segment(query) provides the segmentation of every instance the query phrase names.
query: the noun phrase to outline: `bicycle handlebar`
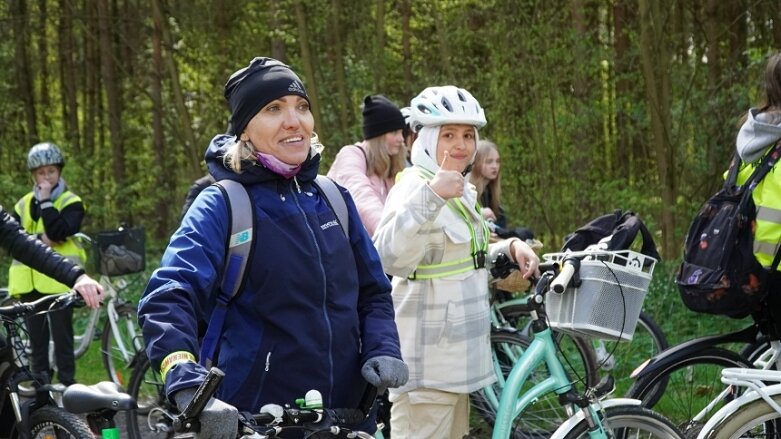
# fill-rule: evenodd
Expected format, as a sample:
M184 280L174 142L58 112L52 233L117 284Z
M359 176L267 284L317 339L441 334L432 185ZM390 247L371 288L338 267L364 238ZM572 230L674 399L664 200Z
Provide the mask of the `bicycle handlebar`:
M44 312L67 308L84 306L83 298L77 292L71 291L69 293L48 295L31 302L22 302L7 306L0 307L0 316L7 318L14 319L25 317Z
M568 256L563 259L561 270L554 280L551 282L550 287L555 293L559 294L563 293L569 284L573 276L579 271L580 265L580 258Z
M219 385L222 381L225 375L223 371L215 367L212 367L203 381L196 390L192 399L185 408L174 420L174 427L176 432L196 432L200 430L200 426L198 419L209 400L215 393Z

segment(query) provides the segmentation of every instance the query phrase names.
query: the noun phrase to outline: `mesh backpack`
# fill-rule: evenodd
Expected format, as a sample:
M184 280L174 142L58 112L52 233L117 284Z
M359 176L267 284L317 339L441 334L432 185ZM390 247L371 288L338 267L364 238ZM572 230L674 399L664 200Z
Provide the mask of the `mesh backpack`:
M732 160L723 187L703 204L689 227L685 240L683 260L677 272L675 280L684 304L690 309L696 312L742 318L758 310L767 294L767 275L778 267L780 253L776 254L770 271L763 268L753 255L753 234L752 225L756 216L756 210L752 195L754 189L773 167L781 154L781 142L778 142L765 156L742 186L736 183L741 161L737 153Z
M229 218L231 225L227 241L227 252L216 305L213 311L201 344L199 359L200 363L207 368L211 367L213 359L222 330L229 304L238 297L246 281L245 271L247 263L251 258L254 246L254 212L247 190L242 184L232 180L220 180L215 183L223 194L228 206ZM329 178L323 175L318 175L314 183L336 216L345 235L349 240L349 215L344 198L336 184Z

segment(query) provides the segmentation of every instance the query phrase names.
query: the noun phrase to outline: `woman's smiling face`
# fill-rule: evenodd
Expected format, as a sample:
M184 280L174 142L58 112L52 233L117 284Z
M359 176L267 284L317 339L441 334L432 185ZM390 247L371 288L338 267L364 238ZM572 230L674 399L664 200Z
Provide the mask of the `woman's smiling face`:
M307 100L297 95L288 95L275 100L266 105L251 119L240 138L245 141L250 141L256 151L272 155L279 160L290 165L299 165L305 161L310 151L310 141L314 127L314 119Z

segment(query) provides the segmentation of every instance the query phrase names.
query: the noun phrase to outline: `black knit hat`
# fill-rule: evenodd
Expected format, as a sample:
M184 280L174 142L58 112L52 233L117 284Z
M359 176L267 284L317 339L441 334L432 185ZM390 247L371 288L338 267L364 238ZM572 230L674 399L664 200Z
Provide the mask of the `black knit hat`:
M240 136L251 119L266 105L276 99L289 95L297 95L309 100L308 96L300 79L288 66L275 59L266 57L255 57L248 66L233 73L225 85L224 94L231 110L230 129L229 134Z
M396 130L403 129L406 124L403 116L398 107L382 95L368 95L364 97L363 114L363 133L364 139L370 139Z

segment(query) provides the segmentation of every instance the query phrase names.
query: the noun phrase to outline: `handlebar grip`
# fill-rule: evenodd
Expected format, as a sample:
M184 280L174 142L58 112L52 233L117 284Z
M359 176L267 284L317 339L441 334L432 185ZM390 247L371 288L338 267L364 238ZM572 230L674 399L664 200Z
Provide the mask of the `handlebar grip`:
M568 257L563 260L562 268L560 272L552 282L551 284L551 288L556 294L562 294L569 284L574 274L579 270L580 260L573 257Z
M209 400L215 393L218 387L225 375L223 371L215 367L212 367L204 380L196 390L194 394L193 398L180 415L181 419L193 419L198 418Z

